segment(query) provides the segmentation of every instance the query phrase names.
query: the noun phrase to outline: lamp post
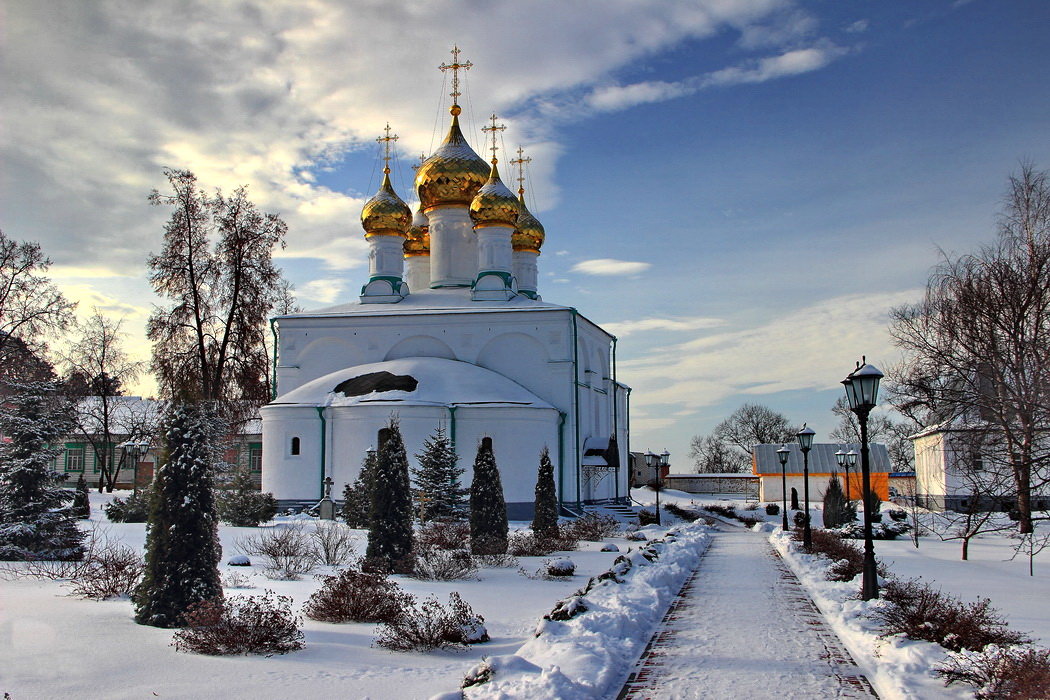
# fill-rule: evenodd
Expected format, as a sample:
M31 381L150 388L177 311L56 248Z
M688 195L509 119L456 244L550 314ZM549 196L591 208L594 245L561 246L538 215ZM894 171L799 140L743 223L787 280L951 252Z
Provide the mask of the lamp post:
M848 502L849 500L849 490L848 471L846 468L846 452L840 448L835 454L836 464L846 472L846 496Z
M846 453L846 464L847 486L847 499L850 499L848 481L850 470L856 466L858 457L858 453L852 449Z
M138 482L138 477L139 457L148 451L148 444L129 440L119 445L124 454L124 460L131 459L133 467L133 492L137 494Z
M862 358L863 364L859 363L857 368L842 381L845 388L851 411L857 415L860 425L861 441L862 498L864 505L864 558L862 578L862 600L878 599L879 595L872 531L870 464L867 429L868 415L877 403L877 397L880 379L885 375L875 367L866 363L866 358Z
M808 480L808 454L812 446L815 430L808 428L805 423L802 428L796 435L803 455L804 465L804 493L805 507L803 523L803 545L806 550L810 550L812 546L812 541L810 521L809 487Z
M778 458L782 468L782 528L784 532L789 530L787 514L786 474L786 465L790 451L786 447L786 445L782 445L776 452Z
M650 469L654 470L655 475L649 484L654 490L656 497L656 525L662 526L659 497L662 484L660 471L662 464L666 464L666 460L669 456L666 450L662 455L658 455L648 450L645 455L646 464Z

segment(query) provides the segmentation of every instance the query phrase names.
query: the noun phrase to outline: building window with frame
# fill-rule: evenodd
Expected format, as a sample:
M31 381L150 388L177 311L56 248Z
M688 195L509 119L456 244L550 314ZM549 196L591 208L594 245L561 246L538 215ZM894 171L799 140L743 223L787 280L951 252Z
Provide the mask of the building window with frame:
M82 443L66 443L65 448L64 470L67 472L83 472L85 460L85 445Z
M296 436L291 438L290 447L290 455L295 456L300 455L300 451L301 443L300 438Z
M249 468L252 473L261 473L262 467L262 447L261 443L250 443L248 446L249 450L248 457Z

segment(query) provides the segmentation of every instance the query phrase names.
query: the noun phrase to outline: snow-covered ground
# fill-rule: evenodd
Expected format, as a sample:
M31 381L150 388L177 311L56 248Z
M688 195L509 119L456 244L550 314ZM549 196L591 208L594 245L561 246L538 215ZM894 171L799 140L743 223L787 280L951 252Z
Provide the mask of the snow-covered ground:
M567 555L577 564L576 575L562 581L531 580L519 574L517 568L482 568L476 581L426 582L399 576L394 578L407 591L420 597L435 594L444 604L450 591L457 591L484 619L493 641L462 652L398 653L371 646L377 625L361 623L331 624L304 620L305 650L268 658L256 656L210 657L177 652L169 645L173 631L137 625L132 619L132 604L126 600L95 602L71 598L59 583L33 580L0 580L0 693L7 692L17 700L63 697L112 698L286 698L291 697L426 698L439 691L458 688L467 670L487 656L511 654L530 638L540 619L555 603L584 585L589 577L608 569L619 554L600 551L601 543L580 542L580 550ZM254 567L247 571L254 589L225 591L229 595L261 593L265 589L292 596L297 610L318 585L311 575L299 581L270 581ZM145 540L143 524L108 524L101 512L99 494L92 494L92 518L109 536L141 550ZM221 527L224 561L237 552L234 542L255 529ZM521 557L519 564L535 572L544 557ZM609 540L624 550L638 544L615 538ZM359 547L363 552L366 533L361 531Z

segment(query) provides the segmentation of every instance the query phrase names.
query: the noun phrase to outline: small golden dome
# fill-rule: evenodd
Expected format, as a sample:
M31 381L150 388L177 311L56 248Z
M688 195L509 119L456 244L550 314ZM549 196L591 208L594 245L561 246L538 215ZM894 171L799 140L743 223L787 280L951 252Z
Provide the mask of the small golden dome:
M404 253L405 257L421 256L430 256L430 246L429 225L427 219L421 209L417 209L416 213L404 244Z
M393 190L389 177L389 169L384 169L384 179L378 192L364 204L361 215L361 221L367 237L371 235L388 235L405 236L409 228L412 218L411 210L407 206Z
M517 226L512 237L513 250L530 251L539 253L545 238L545 231L542 225L526 207L524 199L524 194L520 194L518 199L520 210L520 214L517 221Z
M415 184L424 212L441 205L468 206L486 181L489 168L468 144L460 129L458 117L460 110L459 105L453 105L451 112L453 117L449 132L444 141L430 157L426 159L417 172Z
M470 205L470 215L475 227L494 226L503 226L514 227L519 217L520 207L518 200L514 194L501 182L495 158L494 158L488 180L480 189Z

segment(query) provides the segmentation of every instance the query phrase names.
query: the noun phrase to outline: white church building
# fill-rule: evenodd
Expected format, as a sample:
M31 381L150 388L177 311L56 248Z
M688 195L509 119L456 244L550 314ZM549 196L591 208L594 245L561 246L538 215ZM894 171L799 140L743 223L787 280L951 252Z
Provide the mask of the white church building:
M377 433L396 414L412 466L425 440L441 426L452 439L468 486L478 445L483 437L491 437L511 519L531 518L540 450L548 448L554 467L559 500L565 512L578 512L581 504L628 498L629 388L616 380L616 338L572 308L543 301L539 295L537 262L546 232L526 207L522 185L516 197L500 180L495 152L489 165L469 146L459 126L460 106L452 104L450 129L443 143L420 165L414 182L420 203L415 216L393 189L386 166L380 191L363 206L361 221L369 247L369 276L357 300L323 309L277 317L277 397L262 409L262 489L273 493L283 505L313 503L323 496L325 479L332 479L334 497L356 478L367 451L377 446ZM453 101L458 97L458 69L466 66L454 62Z

